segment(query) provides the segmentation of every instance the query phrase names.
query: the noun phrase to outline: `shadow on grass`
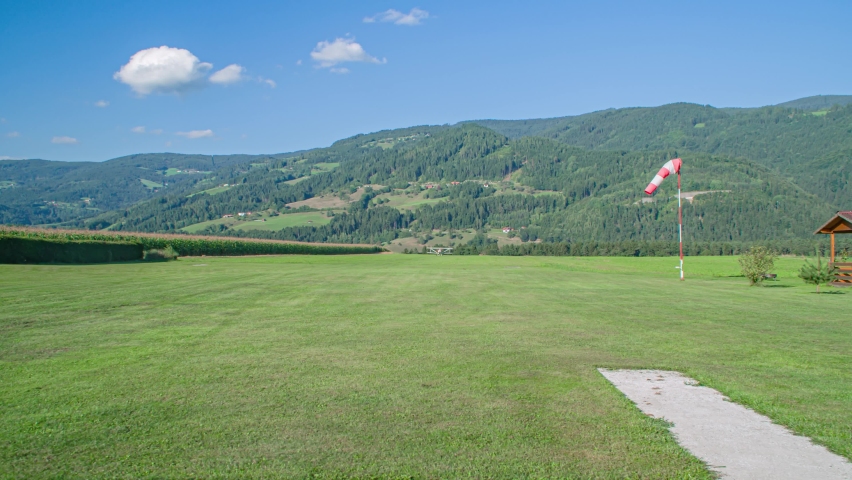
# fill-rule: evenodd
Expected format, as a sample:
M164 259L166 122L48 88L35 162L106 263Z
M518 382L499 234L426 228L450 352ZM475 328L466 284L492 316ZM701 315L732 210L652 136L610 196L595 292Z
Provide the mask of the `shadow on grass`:
M775 284L764 284L763 287L766 288L791 288L795 287L793 285Z

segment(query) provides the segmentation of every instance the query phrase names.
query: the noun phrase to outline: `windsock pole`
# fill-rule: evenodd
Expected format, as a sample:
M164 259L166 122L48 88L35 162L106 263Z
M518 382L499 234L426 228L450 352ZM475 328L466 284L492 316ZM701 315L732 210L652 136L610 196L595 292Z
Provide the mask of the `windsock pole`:
M682 224L682 214L681 191L681 174L678 170L678 209L679 231L679 245L680 267L680 280L683 281L684 279L683 261L684 257L683 251Z
M678 179L678 227L679 249L680 266L675 268L680 268L680 280L684 281L683 262L683 243L682 230L683 226L682 209L681 180L681 174L682 160L678 157L667 162L659 171L645 189L645 194L652 195L667 176L677 173Z

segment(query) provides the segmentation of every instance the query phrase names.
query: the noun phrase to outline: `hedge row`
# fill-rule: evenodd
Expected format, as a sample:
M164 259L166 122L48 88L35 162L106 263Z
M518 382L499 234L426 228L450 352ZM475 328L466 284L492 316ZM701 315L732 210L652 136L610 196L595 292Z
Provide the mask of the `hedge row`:
M653 256L676 256L679 252L678 242L652 242L626 241L622 242L525 243L499 246L495 243L480 246L468 244L454 248L453 253L457 255L474 255L531 256L634 256L638 257ZM823 254L828 255L826 241L811 241L724 242L685 242L684 247L684 254L688 256L706 256L739 255L755 245L765 246L781 254L812 255L815 248L819 248ZM838 255L845 249L852 251L852 247L847 247L845 243L837 246Z
M215 239L190 239L158 238L138 237L145 249L162 249L168 246L172 247L182 256L232 256L255 255L290 254L325 255L378 253L383 250L379 247L370 247L302 244L296 243L281 243Z
M182 256L231 256L254 255L290 254L326 255L379 253L384 251L381 247L364 245L339 245L296 243L265 240L250 240L197 236L120 233L112 233L66 230L52 230L28 228L0 228L0 236L8 237L66 241L75 241L113 243L131 243L141 245L142 250L163 249L170 246Z
M143 246L139 243L93 240L73 240L0 236L0 263L24 264L29 263L102 263L139 260L143 255Z

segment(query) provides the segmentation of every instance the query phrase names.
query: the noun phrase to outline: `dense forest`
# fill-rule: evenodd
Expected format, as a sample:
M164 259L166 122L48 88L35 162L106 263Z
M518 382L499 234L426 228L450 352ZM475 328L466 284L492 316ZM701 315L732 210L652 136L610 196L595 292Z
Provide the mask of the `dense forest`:
M665 160L678 156L684 159L684 192L694 192L684 204L685 239L708 246L704 252L735 247L716 247L771 241L810 242L817 223L839 209L852 207L849 179L852 167L852 108L844 98L816 97L781 106L752 109L724 109L688 104L613 110L556 119L466 122L453 126L423 126L358 135L322 148L288 154L215 156L164 154L135 155L98 164L36 161L0 161L0 223L48 224L95 229L177 233L196 225L208 225L198 233L325 242L377 243L415 236L423 244L436 233L477 232L479 246L469 239L471 252L498 248L482 242L490 230L503 228L535 252L548 250L531 245L613 245L620 242L657 246L672 241L676 232L676 182L668 181L649 199L641 191ZM241 229L217 220L247 210L272 217L321 210L327 222L271 229ZM526 252L520 245L509 246L506 255ZM305 202L322 198L327 204Z
M231 168L238 170L253 162L262 161L270 156L230 155L225 156L189 155L163 153L133 155L102 162L67 162L40 160L0 160L0 224L38 225L43 224L59 224L121 208L170 192L178 193L191 190L200 182L208 178L211 171Z

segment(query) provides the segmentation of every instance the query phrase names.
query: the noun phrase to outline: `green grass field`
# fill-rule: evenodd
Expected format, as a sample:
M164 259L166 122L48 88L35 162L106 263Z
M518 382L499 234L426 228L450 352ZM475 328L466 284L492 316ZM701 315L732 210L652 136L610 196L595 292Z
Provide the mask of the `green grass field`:
M223 218L202 222L185 227L180 230L190 233L197 233L212 225L225 225L236 230L265 230L276 231L287 227L304 226L318 226L330 223L331 218L327 217L324 212L306 212L302 213L295 213L276 216L252 216L250 220L241 220L237 217L229 218ZM266 221L261 221L263 217Z
M331 171L337 168L341 164L338 162L322 162L313 164L312 169L320 172L324 172Z
M446 201L446 198L424 198L425 190L415 195L411 195L401 194L393 195L389 193L379 195L377 198L383 199L389 201L384 205L402 210L409 209L414 209L418 206Z
M374 256L293 256L241 258L183 258L176 262L70 266L0 265L0 476L26 478L97 477L396 477L712 478L701 463L678 446L662 422L645 416L597 373L596 367L660 368L680 371L847 457L852 459L852 295L815 293L794 276L801 260L779 259L779 280L766 287L749 287L731 257L687 258L687 282L678 282L675 258L438 257L422 255L378 255Z
M207 171L196 171L190 172L185 169L180 169L172 167L165 170L163 173L164 176L184 175L187 174L208 174L213 172ZM256 164L251 164L254 165Z
M328 224L332 220L322 212L305 212L303 213L294 213L281 215L273 217L266 217L266 222L258 221L247 221L236 224L233 228L239 230L271 230L276 231L287 227L306 226L319 226Z
M140 179L141 183L146 187L150 189L155 189L164 187L163 186L163 184L155 182L150 180L144 179Z
M208 189L204 190L191 194L187 195L187 197L191 197L195 195L203 194L214 195L224 192L230 189L235 187L237 185L229 185L227 186L221 185Z
M293 185L291 184L295 184L307 179L311 177L309 176L304 176L302 177L301 177L290 180L284 182L282 183Z

